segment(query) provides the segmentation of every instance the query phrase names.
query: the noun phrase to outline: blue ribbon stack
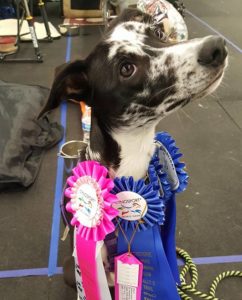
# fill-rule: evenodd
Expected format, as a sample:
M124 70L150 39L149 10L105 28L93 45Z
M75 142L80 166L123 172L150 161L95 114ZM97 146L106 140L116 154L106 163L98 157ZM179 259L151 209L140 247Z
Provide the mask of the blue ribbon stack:
M157 134L155 138L156 150L150 162L146 180L142 179L136 181L131 177L114 178L115 186L113 193L117 194L124 191L129 191L137 193L146 200L147 206L147 210L141 222L137 221L130 221L119 218L119 224L124 231L127 239L130 240L136 227L137 231L132 242L131 252L144 264L141 300L180 300L177 290L177 284L180 284L176 253L175 233L176 227L176 193L184 191L186 189L188 181L188 176L184 169L186 165L180 162L181 154L175 144L174 139L167 133L163 132ZM117 243L117 249L118 255L127 252L127 242L122 234L119 232Z

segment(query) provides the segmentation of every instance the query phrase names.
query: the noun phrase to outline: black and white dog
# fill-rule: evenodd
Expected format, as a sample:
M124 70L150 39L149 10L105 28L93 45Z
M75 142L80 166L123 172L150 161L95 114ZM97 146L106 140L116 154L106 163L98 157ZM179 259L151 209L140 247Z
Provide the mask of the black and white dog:
M135 10L125 10L122 15L115 20L102 40L85 60L72 62L63 69L56 78L53 84L48 102L44 110L46 111L58 106L62 98L85 99L86 103L92 108L92 122L89 153L91 158L98 161L107 166L112 176L133 176L135 180L144 177L155 146L153 142L156 126L162 118L187 104L191 101L209 94L217 88L222 80L227 61L227 52L224 40L214 35L177 44L163 43L154 33L149 23L151 18Z

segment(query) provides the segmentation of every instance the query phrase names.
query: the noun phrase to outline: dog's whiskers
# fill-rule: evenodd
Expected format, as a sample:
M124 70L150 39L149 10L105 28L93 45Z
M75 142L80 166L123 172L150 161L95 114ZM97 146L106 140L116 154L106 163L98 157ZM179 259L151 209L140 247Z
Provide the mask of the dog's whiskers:
M178 110L177 112L176 110L176 115L179 122L180 122L181 128L185 128L184 127L181 117Z
M211 97L219 101L220 100L221 100L218 94L217 93L214 93L210 94Z
M165 91L170 89L174 87L175 85L176 87L176 83L174 84L173 84L157 92L156 94L152 95L152 97L148 100L152 100L152 99L157 97L161 94L165 92ZM169 92L168 94L164 96L167 98L170 96L170 93Z
M224 81L223 80L220 84L221 87L229 87L228 83Z
M189 120L190 120L194 123L196 123L196 121L187 113L186 112L182 107L180 110ZM179 112L179 111L178 110L178 112ZM178 115L179 115L179 114L178 113Z

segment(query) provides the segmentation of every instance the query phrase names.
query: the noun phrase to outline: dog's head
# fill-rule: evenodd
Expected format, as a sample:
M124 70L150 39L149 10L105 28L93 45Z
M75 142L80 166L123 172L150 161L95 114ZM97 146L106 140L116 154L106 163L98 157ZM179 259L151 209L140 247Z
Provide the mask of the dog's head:
M219 37L210 36L200 39L196 39L177 44L164 43L156 36L149 23L150 18L137 11L127 10L116 20L102 40L90 54L85 61L75 61L66 66L55 79L46 110L57 106L62 98L84 99L93 109L94 113L105 120L106 124L112 128L118 126L140 127L156 123L164 116L183 106L192 100L206 95L214 91L218 86L222 79L227 60L227 53L224 40Z

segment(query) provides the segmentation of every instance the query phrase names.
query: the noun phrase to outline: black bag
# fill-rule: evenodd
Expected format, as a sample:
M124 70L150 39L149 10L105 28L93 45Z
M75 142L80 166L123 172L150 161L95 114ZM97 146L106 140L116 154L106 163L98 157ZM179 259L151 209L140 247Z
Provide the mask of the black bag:
M35 181L44 151L57 143L63 137L63 130L61 126L54 122L50 122L45 114L39 119L36 118L44 105L49 93L49 89L38 86L31 86L8 83L0 81L0 126L1 130L0 135L0 191L11 189L14 190L28 187Z

